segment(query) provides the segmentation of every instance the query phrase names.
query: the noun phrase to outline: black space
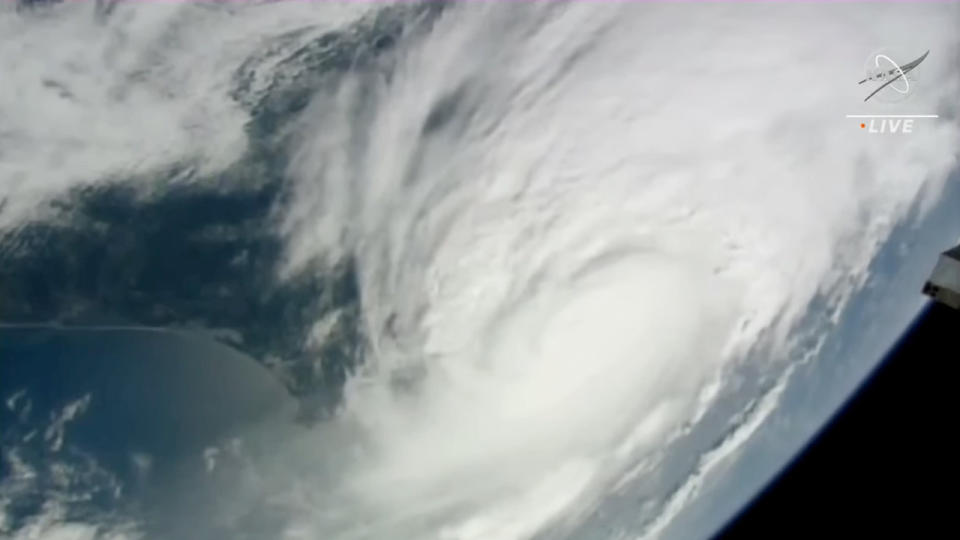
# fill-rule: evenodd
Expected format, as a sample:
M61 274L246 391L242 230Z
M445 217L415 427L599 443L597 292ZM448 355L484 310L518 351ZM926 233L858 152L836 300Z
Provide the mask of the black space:
M759 538L930 538L956 535L957 472L956 413L958 362L960 358L960 312L933 303L925 309L898 344L838 414L788 468L715 538L720 539Z

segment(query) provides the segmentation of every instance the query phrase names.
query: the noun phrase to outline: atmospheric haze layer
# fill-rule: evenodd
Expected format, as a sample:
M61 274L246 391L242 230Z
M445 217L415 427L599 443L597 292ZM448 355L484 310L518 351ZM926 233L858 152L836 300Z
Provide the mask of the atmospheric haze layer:
M359 295L358 327L363 355L342 386L335 409L307 431L259 425L248 434L272 439L277 451L263 457L255 494L221 493L241 514L267 502L282 518L263 525L273 538L509 540L587 535L581 526L615 493L637 493L636 510L594 536L655 538L681 514L715 464L731 458L775 407L794 366L813 355L847 300L863 286L869 264L894 228L913 208L928 209L939 196L960 150L960 4L458 3L423 9L413 4L294 2L64 4L19 8L5 2L0 11L0 227L7 232L44 220L71 226L63 202L79 189L124 184L146 201L169 188L216 177L218 190L245 189L258 178L219 175L265 144L253 127L256 107L311 73L306 47L336 47L337 41L312 45L332 31L351 32L377 17L397 19L404 30L377 44L383 51L311 86L294 115L278 119L284 192L262 224L283 240L275 282L352 265ZM937 113L906 136L869 136L844 115L863 111L859 69L868 53L890 42L905 51L930 51L910 100L884 106L884 113ZM150 537L149 527L132 514L123 529L47 516L21 528L0 528L10 538ZM318 316L310 323L312 350L330 334L331 318ZM174 165L191 174L171 178Z

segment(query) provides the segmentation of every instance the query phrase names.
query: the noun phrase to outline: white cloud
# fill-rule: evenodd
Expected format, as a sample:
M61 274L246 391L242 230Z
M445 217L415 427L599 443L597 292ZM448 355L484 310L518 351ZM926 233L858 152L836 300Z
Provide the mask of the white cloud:
M52 415L46 428L44 440L32 446L31 441L36 429L21 418L20 422L5 427L5 445L0 453L0 459L9 473L0 478L0 539L12 540L133 540L141 537L136 524L113 516L113 509L92 508L86 506L99 495L107 495L117 502L122 490L117 480L94 459L80 452L61 452L67 436L65 430L67 424L84 413L91 400L87 395L65 405ZM17 432L30 428L28 435L17 441ZM29 402L31 396L19 391L20 398ZM133 456L135 462L142 463L146 456ZM82 512L84 521L75 517ZM48 443L47 448L39 448L44 442Z
M365 530L431 536L415 523L441 523L458 538L521 538L561 515L576 514L634 461L662 452L672 437L702 416L746 352L771 329L772 353L758 369L774 380L790 366L789 334L818 293L840 306L862 284L869 262L892 228L922 194L938 194L960 150L957 5L584 5L462 6L401 62L388 83L363 102L369 122L354 114L356 90L348 81L338 96L315 102L293 172L303 186L288 217L292 265L334 253L357 253L367 328L376 353L352 387L344 417L366 429L372 455L342 480L364 513ZM912 136L870 136L844 115L868 111L858 82L866 55L894 39L903 50L932 50L914 99L882 110L891 113L940 113L941 120L920 124ZM536 488L577 462L590 476L564 486L562 502ZM427 375L412 396L396 394L389 381L412 362L419 362ZM407 331L402 349L385 330L388 322ZM756 426L752 423L722 447L731 453ZM330 526L319 512L314 527Z
M788 335L817 293L830 293L840 304L862 280L876 249L919 196L935 199L960 150L958 5L610 4L532 3L524 6L459 5L437 23L429 36L407 49L389 77L358 103L361 80L348 78L337 96L320 96L302 119L302 143L291 171L299 189L286 214L291 268L311 259L357 255L370 355L364 372L351 381L344 409L336 421L294 442L276 461L297 477L295 515L287 536L369 536L507 539L526 537L564 516L581 516L628 469L642 482L678 434L691 430L726 387L726 375L764 335L772 340L771 355L756 369L775 380L789 369ZM243 147L242 114L225 98L227 73L258 44L255 38L297 27L308 8L128 6L105 26L77 18L72 3L28 24L2 13L0 68L13 76L0 92L2 225L25 218L46 198L107 175L143 171L190 157L213 169L230 162ZM905 50L931 50L915 98L884 111L940 113L907 137L870 137L843 115L868 110L857 82L865 55L892 40ZM718 452L733 452L776 404L775 394ZM414 363L425 378L399 392L393 378ZM696 457L690 491L719 453ZM333 26L357 13L346 8L322 13ZM665 495L649 512L675 511ZM212 469L219 451L210 448L203 457ZM330 329L320 320L317 337Z
M64 443L65 431L68 424L84 413L85 413L91 401L91 395L87 394L82 397L65 405L60 412L52 416L51 421L45 431L44 438L50 445L50 449L54 452L60 451Z
M0 228L8 227L23 219L38 217L38 205L74 187L109 180L121 181L178 163L188 163L200 172L213 172L231 163L245 150L245 112L227 96L234 85L231 77L244 60L267 44L266 39L296 30L306 30L294 41L302 43L357 17L369 7L296 2L248 4L242 7L226 3L166 3L122 2L108 18L96 18L93 3L67 2L48 9L17 11L15 2L0 4L0 73L4 74L0 94ZM253 75L272 68L269 56Z

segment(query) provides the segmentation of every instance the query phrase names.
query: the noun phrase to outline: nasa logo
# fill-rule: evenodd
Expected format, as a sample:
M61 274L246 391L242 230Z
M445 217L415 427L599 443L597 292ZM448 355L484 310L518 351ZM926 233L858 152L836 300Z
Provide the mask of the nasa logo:
M895 103L903 102L913 95L917 86L910 75L927 57L930 51L908 56L889 49L880 49L867 58L864 68L866 77L857 83L861 85L872 82L877 83L871 92L863 99L864 103L874 98L872 102ZM921 118L938 118L938 114L848 114L846 118L857 118L860 128L869 134L909 134L914 132L915 120Z
M859 84L875 81L881 83L863 100L868 102L872 97L876 101L888 103L897 103L907 100L914 91L916 80L912 79L909 74L926 59L929 51L913 56L913 60L908 56L888 48L884 48L874 52L865 61L864 69L866 76Z

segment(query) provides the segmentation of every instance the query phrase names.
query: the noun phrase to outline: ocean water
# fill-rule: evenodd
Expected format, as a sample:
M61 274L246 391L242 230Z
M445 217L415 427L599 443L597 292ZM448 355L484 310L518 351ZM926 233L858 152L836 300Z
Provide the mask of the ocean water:
M722 485L760 486L830 412L802 398L857 345L851 333L873 299L901 287L936 247L920 229L947 219L960 136L955 5L703 5L552 3L84 3L3 4L0 21L0 66L10 82L0 96L0 382L5 402L0 532L13 538L429 538L462 539L692 537L736 510ZM866 111L858 85L863 58L895 34L902 50L932 49L914 94L884 111L939 113L909 136L870 136L844 115ZM825 402L838 403L876 359L865 352ZM757 444L785 417L805 426L779 448ZM736 458L747 451L767 456L755 472L738 468ZM886 323L898 333L916 311L904 310Z

